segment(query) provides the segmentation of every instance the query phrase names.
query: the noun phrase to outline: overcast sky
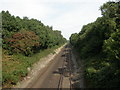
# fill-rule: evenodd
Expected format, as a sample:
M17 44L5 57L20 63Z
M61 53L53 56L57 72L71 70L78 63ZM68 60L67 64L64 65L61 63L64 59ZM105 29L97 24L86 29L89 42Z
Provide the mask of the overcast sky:
M53 26L54 31L55 30L59 30L62 31L62 35L66 38L69 39L70 35L77 32L77 33L81 30L82 26L89 23L94 21L99 17L101 16L101 13L99 9L101 5L110 0L0 0L0 11L5 10L5 11L8 10L12 15L19 16L22 18L24 16L26 16L30 18L34 18L39 20L43 22L46 25Z

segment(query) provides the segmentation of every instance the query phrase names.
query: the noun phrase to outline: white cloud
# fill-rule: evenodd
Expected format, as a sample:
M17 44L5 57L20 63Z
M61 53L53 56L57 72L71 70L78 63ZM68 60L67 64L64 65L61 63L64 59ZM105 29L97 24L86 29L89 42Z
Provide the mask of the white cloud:
M31 18L38 18L36 19L41 18L46 18L49 14L50 12L51 14L52 10L50 7L48 7L45 5L41 3L42 4L37 5L35 1L34 3L34 0L3 0L1 10L9 10L11 14L17 15L23 17L23 16L27 16Z
M100 16L100 11L98 11L99 7L108 0L0 0L1 7L0 10L9 10L12 15L19 16L21 17L26 16L32 18L38 19L41 20L45 25L49 24L47 25L53 26L54 29L61 30L63 35L67 38L69 38L70 34L75 32L79 32L83 25L84 25L91 22L95 21L96 18Z
M87 4L83 4L85 5L78 6L72 10L60 15L60 16L52 20L53 21L45 22L49 24L49 25L53 25L54 27L54 29L58 29L62 30L63 35L68 39L71 34L77 32L79 32L81 30L82 26L88 23L95 21L97 17L101 16L100 13L99 9L98 11L99 7L99 4L93 3L94 4L89 3ZM92 5L89 5L90 4Z
M102 3L106 1L109 1L107 0L33 0L38 2L37 3L39 2L42 3L47 3L45 2L50 3L75 3L78 2L76 3L83 2L89 2L87 3L93 2L97 2Z

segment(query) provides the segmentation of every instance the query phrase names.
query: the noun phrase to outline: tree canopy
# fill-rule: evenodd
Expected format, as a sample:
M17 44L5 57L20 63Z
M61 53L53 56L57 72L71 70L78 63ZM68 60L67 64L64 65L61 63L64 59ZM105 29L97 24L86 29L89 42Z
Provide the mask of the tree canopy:
M2 11L2 26L3 32L2 30L3 45L3 49L8 50L9 54L17 53L21 53L28 56L42 49L45 49L50 48L54 46L64 44L66 41L66 39L62 36L60 31L56 30L52 30L54 29L50 26L46 26L40 21L36 19L30 19L27 17L19 18L21 17L17 16L16 17L10 14L9 11Z
M113 87L120 87L120 48L120 2L116 2L110 1L101 6L100 8L102 15L102 17L98 17L96 21L83 26L82 30L77 34L77 33L71 35L70 39L70 43L76 48L79 53L81 59L83 59L85 63L85 77L90 81L92 86L95 87L102 87L106 88Z

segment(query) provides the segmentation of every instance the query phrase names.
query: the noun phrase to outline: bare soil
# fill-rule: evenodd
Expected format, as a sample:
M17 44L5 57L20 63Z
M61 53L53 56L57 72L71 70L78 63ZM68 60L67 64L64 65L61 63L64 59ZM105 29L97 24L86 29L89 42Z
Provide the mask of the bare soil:
M32 69L30 68L28 68L29 72L28 76L24 78L24 80L18 83L17 88L58 88L61 75L63 76L62 84L61 88L70 88L72 84L73 89L74 88L82 88L86 87L84 85L84 78L82 77L84 73L82 67L82 63L81 61L81 66L79 66L77 61L80 61L78 57L77 58L75 54L72 50L71 47L67 45L67 46L65 45L61 47L55 51L57 53L55 54L50 54L46 57L41 59L40 61L35 64L34 64ZM60 70L62 69L63 71ZM70 60L70 64L69 62ZM69 69L70 68L72 69ZM65 73L62 73L63 72Z
M40 74L40 72L41 74L43 70L44 72L43 68L44 70L46 66L47 67L49 63L50 65L51 61L52 63L56 55L58 55L62 49L63 49L65 45L61 46L60 48L56 49L54 54L52 53L45 57L40 59L39 61L32 66L32 68L28 68L29 73L27 74L29 75L23 78L25 79L19 82L18 83L15 87L16 88L26 88L31 86L33 86L29 84L34 83L33 81L34 81L39 78Z

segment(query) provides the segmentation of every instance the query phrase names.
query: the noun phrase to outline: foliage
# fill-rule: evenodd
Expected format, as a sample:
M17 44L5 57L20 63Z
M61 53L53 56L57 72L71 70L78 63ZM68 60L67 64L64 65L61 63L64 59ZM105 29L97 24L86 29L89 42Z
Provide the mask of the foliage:
M27 68L33 66L31 65L40 59L40 57L47 55L52 52L54 47L57 47L63 45L66 41L66 39L62 36L60 31L56 30L53 30L53 28L51 26L45 25L40 21L36 19L30 19L27 17L20 18L19 16L14 16L9 13L9 11L2 11L2 40L3 58L3 72L2 70L3 78L3 82L2 80L3 85L10 84L16 84L22 77L26 76L28 72L27 69ZM4 55L10 57L12 58L5 58ZM17 57L19 58L16 58Z
M56 30L53 30L52 27L46 26L40 21L36 19L30 19L27 17L23 17L23 19L21 19L21 18L17 16L18 17L13 16L8 12L10 11L2 11L2 26L3 30L2 34L3 42L3 48L8 50L8 52L12 53L16 52L14 53L25 53L23 54L28 55L33 53L37 50L50 48L54 46L64 44L66 41L66 39L62 36L60 31Z
M106 3L100 8L103 16L102 17L98 17L96 21L83 26L82 30L77 34L72 34L70 38L70 42L78 51L81 58L82 59L84 59L85 65L85 76L90 83L91 81L91 86L87 86L90 87L101 87L105 88L114 87L120 87L120 77L119 79L120 73L120 2L114 2L110 1Z
M76 45L77 39L78 39L78 35L79 34L76 33L72 34L70 38L70 42L72 45Z
M12 38L6 38L4 41L4 45L5 43L4 48L5 48L9 50L10 52L15 53L23 53L23 54L28 56L29 55L30 55L35 52L40 45L39 41L39 37L33 32L31 31L27 31L23 30L21 31L20 31L12 35ZM6 48L5 46L6 44Z
M3 53L2 68L2 77L3 75L2 80L3 87L7 87L5 88L12 87L14 85L16 85L18 81L22 80L27 74L28 76L28 72L27 68L29 67L30 69L32 65L33 64L38 61L42 58L46 56L51 53L53 53L55 49L59 47L60 46L56 46L52 47L53 48L43 50L35 54L30 57L25 56L21 54L7 55L5 52L7 51L3 50L4 55Z

